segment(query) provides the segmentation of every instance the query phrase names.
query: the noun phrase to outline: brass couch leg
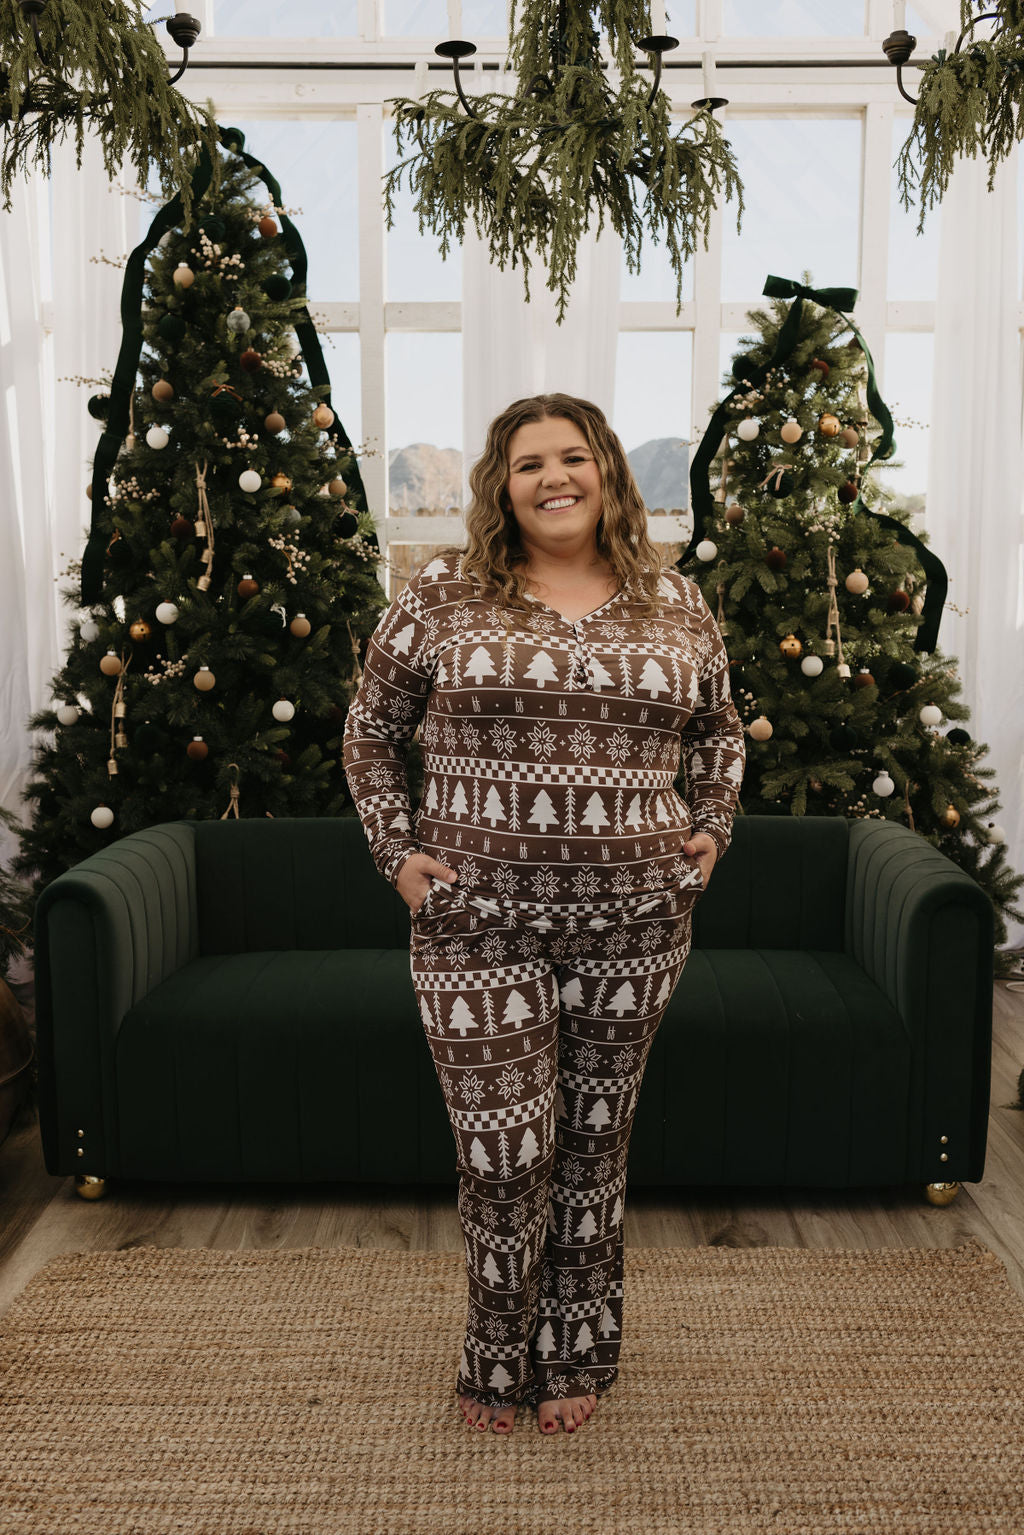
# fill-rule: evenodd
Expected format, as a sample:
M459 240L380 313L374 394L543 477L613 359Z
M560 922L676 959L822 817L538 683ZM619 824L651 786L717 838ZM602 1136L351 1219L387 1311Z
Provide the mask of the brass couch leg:
M91 1175L76 1175L75 1184L77 1194L84 1199L95 1200L104 1197L107 1191L107 1183L105 1178Z
M938 1182L926 1184L924 1191L926 1200L933 1205L941 1207L949 1205L956 1197L961 1187L960 1182Z

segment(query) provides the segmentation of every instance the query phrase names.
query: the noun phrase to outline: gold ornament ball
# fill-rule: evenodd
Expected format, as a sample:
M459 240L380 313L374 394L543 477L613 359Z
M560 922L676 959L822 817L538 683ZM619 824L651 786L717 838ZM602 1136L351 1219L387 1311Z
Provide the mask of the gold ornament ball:
M800 656L802 652L802 643L794 634L789 633L780 642L780 650L782 654L788 657L793 658Z
M745 516L745 509L737 503L734 503L725 508L724 517L726 523L733 525L737 525L741 523Z
M850 448L857 446L860 434L856 428L848 425L841 433L841 439L844 445Z
M253 578L251 574L245 574L240 580L237 585L237 590L240 597L247 599L257 594L260 590L259 583Z
M853 594L862 595L869 586L869 577L859 568L857 568L846 577L845 582L846 589Z
M297 637L305 638L311 633L311 624L304 614L299 613L291 622L289 626L291 633Z
M116 676L120 674L122 670L122 664L120 659L114 651L108 651L106 655L102 657L99 664L101 672L105 675L110 676Z
M792 419L786 421L780 429L780 436L782 441L788 444L794 444L803 436L803 431L798 422Z
M197 690L205 692L212 690L215 686L216 678L208 666L201 666L194 678L194 684Z
M266 429L273 434L278 434L284 430L286 425L285 418L279 412L273 411L266 416L264 424Z
M186 750L187 756L194 761L200 761L205 759L208 755L209 749L202 737L197 736L187 745Z
M181 263L174 270L172 275L175 285L184 288L191 287L195 280L195 275L191 268L185 263Z
M944 825L950 828L954 828L959 825L961 818L960 814L952 804L949 804L943 813L942 818Z
M174 388L170 381L165 379L158 379L152 387L151 394L155 401L163 403L167 402L174 398L175 392Z
M335 477L329 481L327 487L329 495L336 497L343 497L348 489L346 482L341 477Z
M766 716L761 715L748 726L750 736L756 741L766 741L773 735L773 726Z
M86 486L85 493L87 498L91 501L92 497L92 484L91 482Z
M259 220L258 227L260 235L267 239L272 238L278 233L278 226L275 220L269 215L265 215Z
M820 435L831 438L837 436L841 429L841 423L838 417L830 413L823 413L818 419L818 430Z
M152 630L148 622L140 619L135 621L131 624L129 632L132 640L141 643L145 643L151 638Z
M272 476L270 483L273 489L280 491L287 491L292 489L292 480L282 472L278 472Z
M325 404L321 403L315 409L313 413L313 420L316 426L322 429L326 429L333 424L335 417L333 410Z

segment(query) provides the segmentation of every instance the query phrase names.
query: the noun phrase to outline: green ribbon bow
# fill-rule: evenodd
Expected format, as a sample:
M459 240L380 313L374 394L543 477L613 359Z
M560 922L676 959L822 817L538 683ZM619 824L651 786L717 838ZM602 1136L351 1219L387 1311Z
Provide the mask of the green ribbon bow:
M157 212L144 237L128 257L121 297L122 340L112 382L107 423L98 443L92 471L92 509L90 532L82 562L81 605L88 606L101 600L106 546L105 537L99 527L98 510L129 426L131 398L136 381L143 337L142 302L146 259L165 232L179 224L184 211L180 192ZM313 386L327 386L323 402L330 405L330 381L317 333L305 304L295 326L308 375ZM238 155L266 186L277 207L282 201L280 186L260 161L243 151L244 136L240 129L219 128L219 144ZM296 227L282 214L280 220L291 267L293 289L304 296L308 265L304 245ZM204 146L191 180L194 211L211 185L213 165ZM345 471L354 509L366 509L367 501L357 462L351 455ZM340 450L347 451L352 447L337 413L328 434ZM371 530L368 539L377 548L376 534Z

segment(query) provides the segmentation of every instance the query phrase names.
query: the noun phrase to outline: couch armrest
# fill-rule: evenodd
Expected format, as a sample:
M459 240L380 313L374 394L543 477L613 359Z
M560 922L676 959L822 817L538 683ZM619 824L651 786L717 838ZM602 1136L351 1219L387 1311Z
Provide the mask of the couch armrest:
M851 822L845 924L845 947L900 1013L919 1066L908 1111L910 1140L926 1147L925 1176L932 1182L955 1177L979 1180L983 1170L989 1106L993 983L994 916L990 899L976 882L915 832L895 822L861 821ZM958 1171L952 1172L938 1159L945 1152Z
M113 1054L121 1022L128 1009L199 952L193 823L176 821L131 834L75 866L45 888L37 904L35 919L36 989L40 1127L47 1170L53 1174L86 1173L101 1175L114 1170L118 1146Z

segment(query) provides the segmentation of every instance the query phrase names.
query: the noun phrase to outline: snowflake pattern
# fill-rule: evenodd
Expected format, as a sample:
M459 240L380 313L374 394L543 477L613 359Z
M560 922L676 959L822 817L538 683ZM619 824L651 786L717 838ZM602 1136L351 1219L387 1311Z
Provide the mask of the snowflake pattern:
M508 1066L493 1080L493 1084L499 1093L506 1102L513 1101L518 1097L525 1079L523 1073L514 1067Z

